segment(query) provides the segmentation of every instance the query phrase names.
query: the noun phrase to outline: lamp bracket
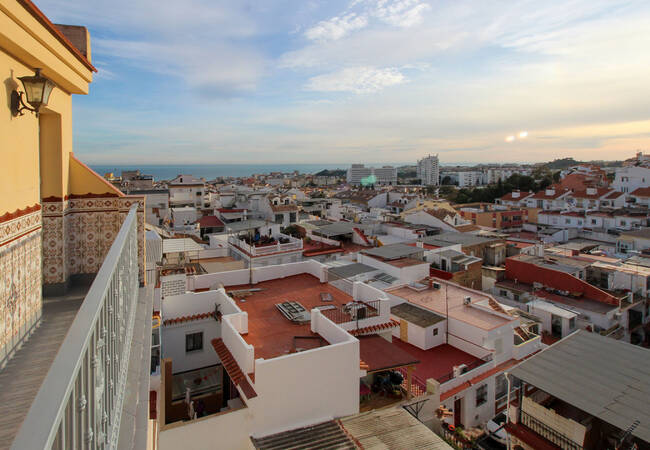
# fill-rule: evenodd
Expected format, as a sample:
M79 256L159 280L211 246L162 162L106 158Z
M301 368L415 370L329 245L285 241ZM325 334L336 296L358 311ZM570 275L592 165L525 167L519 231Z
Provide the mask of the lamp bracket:
M37 110L26 105L24 101L23 102L23 97L24 93L14 90L11 94L11 109L13 116L20 116L24 115L25 110L36 113L38 116L38 112Z

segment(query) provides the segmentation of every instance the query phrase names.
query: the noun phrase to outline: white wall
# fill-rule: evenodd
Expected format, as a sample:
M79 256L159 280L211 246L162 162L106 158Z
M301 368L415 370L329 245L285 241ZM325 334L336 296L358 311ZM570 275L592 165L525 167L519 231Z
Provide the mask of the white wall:
M312 274L322 282L327 282L327 267L316 260L308 260L292 263L252 268L253 284L272 279L277 279L304 273ZM247 284L251 281L251 271L247 268L238 270L198 275L188 277L188 289L192 290L209 288L219 283L228 286Z
M436 324L426 327L421 327L410 322L408 322L407 330L408 334L408 343L424 350L428 350L429 349L445 343L446 327L446 321L442 321ZM395 327L392 331L392 335L397 338L401 338L400 327ZM394 315L390 317L400 323L402 319ZM433 332L434 328L438 330L438 334L434 336Z
M158 446L160 450L202 450L218 444L218 448L238 450L245 450L254 449L250 439L252 423L250 408L244 408L202 418L189 422L181 422L166 426L164 430L160 432L158 439Z
M220 361L211 344L211 340L221 337L221 324L213 318L210 318L186 322L181 324L169 325L162 325L161 336L161 340L162 358L168 358L172 359L174 373L178 373L218 364ZM203 349L190 352L185 351L186 340L185 335L199 332L203 332Z

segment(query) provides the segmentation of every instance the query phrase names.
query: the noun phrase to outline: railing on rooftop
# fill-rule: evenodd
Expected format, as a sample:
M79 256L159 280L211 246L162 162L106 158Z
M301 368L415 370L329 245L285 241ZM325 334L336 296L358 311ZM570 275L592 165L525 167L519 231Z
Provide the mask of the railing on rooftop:
M583 446L575 442L566 436L548 426L522 410L521 415L520 423L536 433L564 450L582 450Z
M372 301L353 301L342 307L334 307L330 309L321 309L321 313L330 320L336 324L341 324L351 322L355 322L373 317L376 317L380 315L380 310L381 300L374 300Z
M252 256L262 256L271 254L296 250L299 250L303 248L303 243L301 239L297 239L287 235L279 234L278 237L287 239L290 241L286 243L281 243L277 241L274 243L266 245L251 245L236 236L230 236L227 241Z
M31 449L116 448L118 439L139 288L137 245L137 204L130 210L79 310L37 394L13 444L13 449Z
M492 360L491 354L489 356L481 359L477 359L468 364L465 364L466 367L460 372L458 376L462 376L464 374L485 364ZM442 384L456 378L454 371L448 373L435 379L441 384Z

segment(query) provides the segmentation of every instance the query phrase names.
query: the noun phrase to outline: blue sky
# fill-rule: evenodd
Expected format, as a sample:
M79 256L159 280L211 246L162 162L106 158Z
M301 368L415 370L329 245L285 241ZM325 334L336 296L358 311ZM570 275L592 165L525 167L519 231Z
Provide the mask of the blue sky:
M414 161L426 153L438 153L443 163L472 162L542 161L560 157L616 159L630 157L637 149L650 150L650 32L650 2L643 0L488 1L431 0L267 1L41 0L37 4L53 22L86 25L91 34L93 64L99 69L88 96L74 97L75 153L88 163L329 163Z

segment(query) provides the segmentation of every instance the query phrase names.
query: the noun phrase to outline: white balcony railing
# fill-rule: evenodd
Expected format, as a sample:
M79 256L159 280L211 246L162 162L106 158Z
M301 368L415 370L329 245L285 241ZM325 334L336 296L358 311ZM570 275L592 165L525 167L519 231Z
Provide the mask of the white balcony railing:
M139 289L137 245L137 204L129 212L81 306L37 394L13 444L13 449L45 449L104 448L115 449L117 445Z
M280 233L276 238L286 238L290 242L282 244L278 242L275 244L260 246L249 245L244 241L235 236L230 236L228 239L229 242L254 257L267 255L275 253L285 252L299 250L303 249L303 244L302 240Z

